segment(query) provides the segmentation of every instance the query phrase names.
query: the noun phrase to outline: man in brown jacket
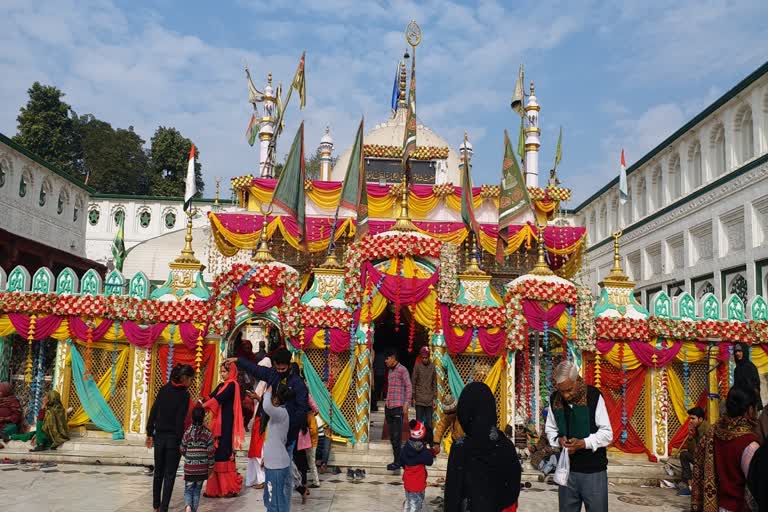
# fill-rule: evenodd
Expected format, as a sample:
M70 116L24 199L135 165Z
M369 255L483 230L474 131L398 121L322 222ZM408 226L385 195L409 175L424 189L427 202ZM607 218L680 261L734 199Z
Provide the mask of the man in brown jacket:
M427 432L425 440L430 447L433 443L433 410L437 394L437 384L435 367L430 358L430 353L428 347L423 346L420 351L420 357L421 361L416 363L412 372L413 404L416 410L416 419L424 424Z

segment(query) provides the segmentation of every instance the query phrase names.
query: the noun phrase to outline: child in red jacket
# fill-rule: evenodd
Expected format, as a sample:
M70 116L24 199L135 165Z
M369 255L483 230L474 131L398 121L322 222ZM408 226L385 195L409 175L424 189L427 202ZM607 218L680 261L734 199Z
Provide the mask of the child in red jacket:
M426 430L424 424L415 420L409 421L410 434L409 439L401 451L399 463L403 469L403 480L406 498L404 512L420 512L424 501L427 478L426 466L432 466L434 459L434 453L424 445Z

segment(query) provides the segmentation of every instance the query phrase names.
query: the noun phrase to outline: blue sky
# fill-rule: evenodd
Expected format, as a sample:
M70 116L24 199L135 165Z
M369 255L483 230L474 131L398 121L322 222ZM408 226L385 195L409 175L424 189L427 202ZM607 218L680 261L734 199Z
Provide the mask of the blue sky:
M302 49L307 51L307 108L300 113L292 99L282 146L288 144L301 119L306 121L306 146L316 148L326 124L330 124L338 155L350 144L361 114L370 128L388 116L394 67L405 46L403 28L412 17L421 25L424 37L417 58L419 119L457 147L466 129L474 145L474 183L499 183L504 127L515 135L520 121L508 107L519 62L523 62L541 103L542 148L541 165L544 172L551 166L559 125L565 134L560 179L574 190L573 207L617 174L619 151L624 146L629 165L762 63L768 57L768 3L764 0L729 2L683 0L604 2L592 0L552 2L446 1L442 0L377 2L346 0L267 2L241 0L232 2L115 0L51 1L3 0L0 13L0 132L13 136L19 107L26 101L26 89L36 80L60 87L78 114L91 113L122 128L131 125L148 141L157 125L175 126L198 145L206 180L206 196L213 196L215 176L226 178L256 172L258 152L246 144L244 134L250 115L243 70L246 61L260 87L268 71L285 83L290 82Z

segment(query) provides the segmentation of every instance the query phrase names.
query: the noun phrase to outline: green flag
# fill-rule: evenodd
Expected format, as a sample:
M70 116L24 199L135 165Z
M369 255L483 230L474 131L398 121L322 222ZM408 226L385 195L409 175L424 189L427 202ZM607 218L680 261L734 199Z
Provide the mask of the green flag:
M500 190L498 232L499 238L497 245L497 262L503 255L499 248L501 239L506 240L506 233L516 213L531 204L524 178L515 156L507 131L504 131L504 155L502 165L502 177Z
M302 122L293 141L284 166L273 193L272 202L281 208L296 221L298 228L298 236L303 246L306 242L305 229L305 191L304 187L305 179L304 136L304 123Z
M556 148L556 152L554 166L554 170L556 170L560 163L562 158L562 127L560 127L559 135L557 144Z
M124 234L125 214L119 216L119 222L118 229L111 248L114 260L115 268L122 273L124 263L127 253L124 242Z
M413 54L411 79L410 84L403 144L402 159L402 167L406 172L406 176L410 176L410 165L409 160L411 153L416 150L417 138L416 100L416 96L415 53L415 46L412 50Z
M476 240L480 232L479 224L475 216L474 211L471 176L469 163L467 157L468 153L465 149L463 157L462 179L461 210L462 219L466 227L475 234ZM467 136L465 132L464 143L466 149L467 140Z
M368 229L368 208L366 182L363 152L363 142L364 120L361 120L352 149L342 188L340 202L339 206L351 209L356 210L357 214L356 234L354 238L358 239L365 235Z
M520 158L520 161L524 163L525 157L525 147L524 149L525 144L524 123L524 117L521 117L520 129L519 134L517 153Z

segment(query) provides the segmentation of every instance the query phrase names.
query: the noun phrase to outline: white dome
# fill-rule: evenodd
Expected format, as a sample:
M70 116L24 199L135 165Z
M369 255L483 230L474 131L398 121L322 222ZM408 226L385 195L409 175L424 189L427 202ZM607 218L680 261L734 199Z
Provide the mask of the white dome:
M401 147L403 143L405 124L405 109L399 109L395 117L383 123L377 124L374 128L364 135L364 145L380 145ZM447 181L456 184L460 184L460 174L458 168L460 158L458 154L452 149L447 141L427 127L421 124L417 126L417 146L449 147L447 162ZM331 181L343 181L352 149L351 144L341 155L337 161L331 173Z
M333 145L333 140L330 134L330 132L329 127L326 127L326 129L320 143L323 144Z

